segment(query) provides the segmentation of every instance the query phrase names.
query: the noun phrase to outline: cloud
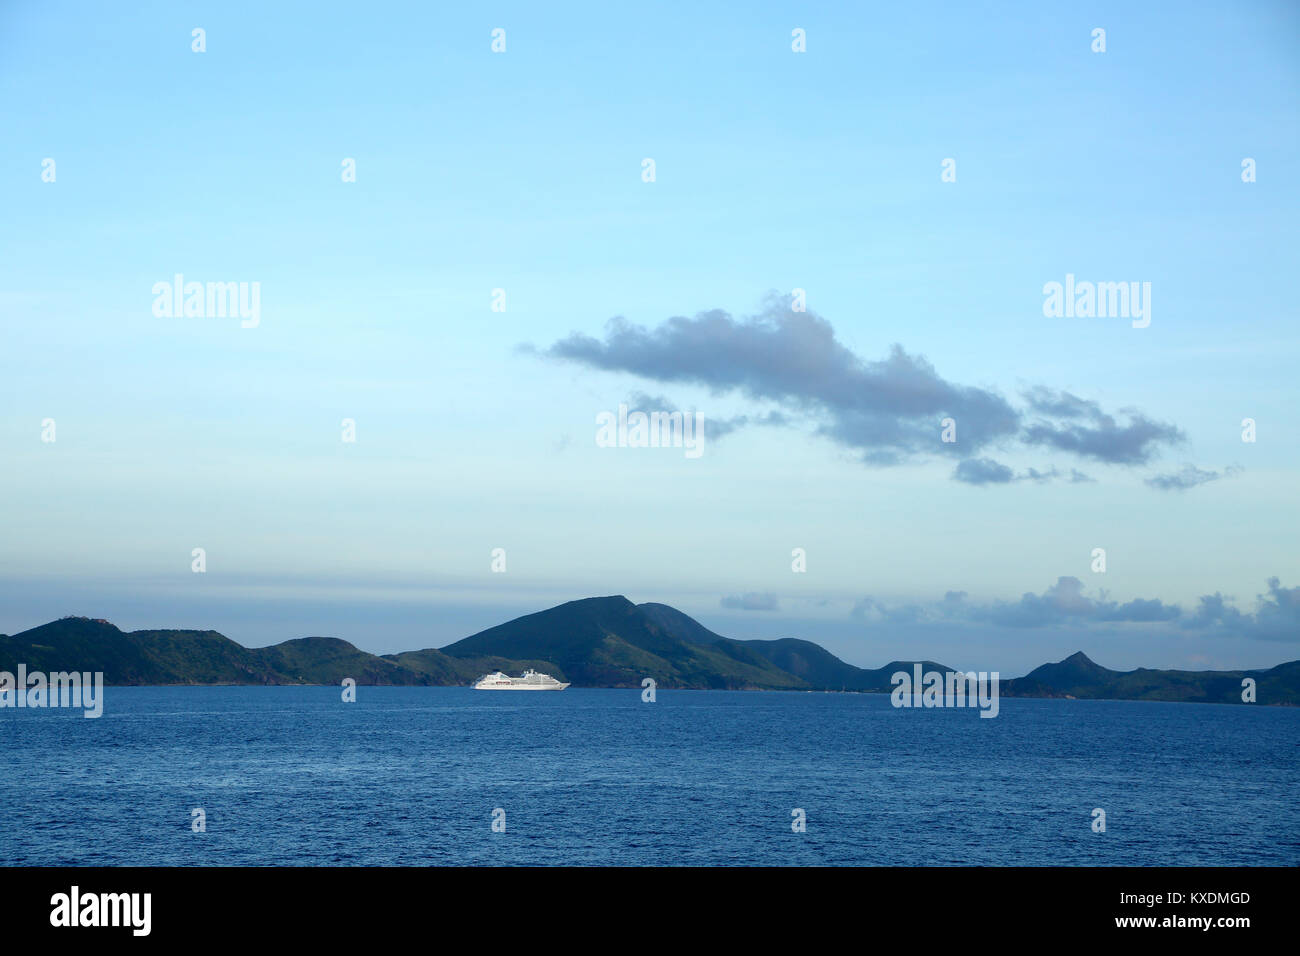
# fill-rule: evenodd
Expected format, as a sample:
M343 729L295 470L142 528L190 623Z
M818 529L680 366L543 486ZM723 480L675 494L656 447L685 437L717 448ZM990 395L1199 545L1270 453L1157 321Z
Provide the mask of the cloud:
M1221 593L1217 592L1215 594L1202 596L1199 600L1197 610L1188 623L1189 628L1200 629L1224 626L1235 628L1240 627L1246 619L1246 615L1234 607L1229 606Z
M1128 420L1123 426L1112 416L1104 412L1097 403L1079 398L1070 393L1037 386L1024 394L1029 409L1043 417L1026 427L1022 437L1027 445L1045 446L1111 464L1136 465L1149 463L1162 445L1177 445L1187 440L1185 434L1172 424L1153 421L1135 409L1120 410Z
M740 596L729 596L723 597L720 603L723 608L751 611L773 611L778 609L778 599L776 595L770 592L761 593L753 592L748 592Z
M1238 473L1241 469L1235 466L1229 466L1220 472L1201 469L1191 464L1186 464L1179 472L1157 475L1146 479L1144 483L1161 490L1184 491Z
M650 330L615 317L607 323L604 341L576 332L552 345L544 354L604 370L626 372L659 382L703 385L716 394L736 392L755 400L774 401L821 418L819 432L866 454L876 452L893 455L933 448L938 442L940 417L951 416L961 422L962 441L972 448L1015 433L1020 416L1001 396L987 390L944 381L923 357L912 355L896 344L882 361L865 361L838 342L829 323L812 312L793 313L773 303L760 316L738 321L720 309L702 313L693 318L675 317Z
M1177 605L1166 604L1158 599L1136 599L1122 605L1107 599L1103 591L1097 598L1087 597L1080 579L1070 576L1063 576L1041 594L1025 593L1018 602L995 602L979 615L996 624L1012 627L1042 627L1068 623L1090 622L1099 623L1123 623L1169 621L1177 619L1183 613Z
M1239 635L1265 640L1294 642L1300 639L1300 587L1282 588L1278 577L1272 577L1267 580L1268 594L1256 595L1256 611L1251 615L1229 605L1221 593L1201 597L1196 610L1186 625L1189 629L1206 630L1225 635Z
M1110 599L1104 590L1090 596L1078 577L1063 576L1040 593L1024 593L1018 601L973 602L964 591L947 591L940 600L891 606L872 596L856 601L850 612L852 618L875 624L951 623L961 622L1019 629L1123 625L1146 625L1202 632L1217 636L1300 642L1300 587L1284 588L1277 577L1268 578L1268 593L1256 596L1254 611L1244 611L1234 606L1220 593L1202 596L1193 612L1187 613L1180 606L1155 598L1137 598L1121 603Z
M715 440L741 428L749 426L784 426L792 423L782 412L776 410L760 415L739 415L724 419L704 418L705 437L710 440ZM627 401L630 410L668 412L685 411L663 396L652 396L642 392L634 392L629 394Z
M1155 421L1133 409L1122 410L1123 423L1093 402L1039 385L1024 393L1025 408L1018 408L993 389L945 380L927 359L896 344L879 360L864 359L839 342L830 323L813 312L790 312L783 301L771 296L758 316L736 318L721 309L671 318L654 328L635 325L618 316L608 321L602 339L576 331L541 351L542 355L604 371L628 373L657 383L702 386L715 395L735 394L757 402L777 403L781 411L739 415L710 426L714 437L748 426L810 423L813 432L855 452L866 465L890 465L929 455L954 455L962 459L952 477L969 484L1004 484L1014 480L1046 481L1061 476L1061 472L1032 469L1016 477L1009 468L980 453L991 447L1046 448L1112 464L1146 464L1162 447L1185 440L1178 427ZM955 420L956 442L941 442L942 421ZM1092 480L1072 468L1071 483Z
M856 619L895 624L911 624L920 622L926 618L926 610L919 605L912 604L891 608L871 597L865 597L856 602L850 614Z
M1097 403L1079 398L1065 391L1057 391L1041 386L1036 386L1022 393L1030 410L1056 418L1071 419L1085 418L1094 419L1101 416L1101 410Z
M1102 597L1090 598L1085 594L1082 582L1073 576L1063 576L1041 594L1025 593L1018 602L995 602L977 615L997 625L1012 627L1042 627L1072 622L1111 622L1172 620L1180 614L1180 608L1157 601L1135 601L1121 606Z
M954 470L953 478L964 483L976 485L1009 483L1015 479L1012 469L989 458L973 458L961 461Z
M1277 577L1268 578L1269 595L1257 595L1257 608L1254 618L1253 637L1269 640L1294 641L1300 638L1300 587L1282 588Z
M968 596L968 592L955 590L948 590L945 594L943 599L939 606L940 610L949 613L958 613Z
M956 480L973 485L1004 484L1016 481L1031 481L1041 484L1065 477L1072 484L1092 482L1092 478L1072 468L1068 476L1054 467L1046 471L1040 471L1032 467L1017 475L1008 467L988 458L964 459L954 470L952 477Z

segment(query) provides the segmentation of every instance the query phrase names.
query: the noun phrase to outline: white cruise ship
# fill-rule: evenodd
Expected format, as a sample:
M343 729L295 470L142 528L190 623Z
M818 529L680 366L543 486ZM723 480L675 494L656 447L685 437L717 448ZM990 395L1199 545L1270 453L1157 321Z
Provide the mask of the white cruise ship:
M567 688L571 684L559 682L549 675L539 673L529 669L520 678L513 678L499 671L484 676L472 685L474 689L491 690L561 691Z

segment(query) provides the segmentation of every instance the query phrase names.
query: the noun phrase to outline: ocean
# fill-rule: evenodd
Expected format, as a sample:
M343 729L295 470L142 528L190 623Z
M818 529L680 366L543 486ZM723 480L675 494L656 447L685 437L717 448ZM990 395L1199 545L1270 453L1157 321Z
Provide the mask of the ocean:
M0 852L10 865L938 865L1297 865L1300 859L1300 708L1004 698L995 719L980 718L978 709L894 709L886 695L658 690L656 702L643 703L640 690L571 689L557 693L476 692L468 688L362 687L348 704L337 687L109 687L100 719L85 719L79 710L0 710ZM1094 832L1094 809L1105 812L1105 832ZM192 829L201 808L206 830Z

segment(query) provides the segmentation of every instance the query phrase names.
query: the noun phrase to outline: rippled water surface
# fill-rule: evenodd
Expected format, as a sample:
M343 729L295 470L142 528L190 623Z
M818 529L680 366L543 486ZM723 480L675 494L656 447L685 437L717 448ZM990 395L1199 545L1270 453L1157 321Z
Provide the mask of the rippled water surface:
M84 720L79 711L0 709L0 850L8 863L110 865L254 864L957 864L1296 865L1300 859L1300 709L1253 706L1004 699L997 719L979 719L976 709L895 710L883 695L663 691L649 704L634 690L571 689L558 693L485 693L463 688L358 688L358 702L345 705L337 687L107 688L104 717ZM206 810L207 832L191 832L191 810ZM806 811L807 832L791 832L792 809ZM1105 809L1107 831L1091 832L1092 809ZM491 831L495 808L505 810L505 832Z

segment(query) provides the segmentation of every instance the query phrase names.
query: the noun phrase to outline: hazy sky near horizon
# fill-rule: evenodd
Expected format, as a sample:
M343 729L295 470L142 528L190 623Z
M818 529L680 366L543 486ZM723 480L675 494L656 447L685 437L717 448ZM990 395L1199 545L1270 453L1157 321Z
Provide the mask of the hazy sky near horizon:
M804 636L865 667L908 656L1012 674L1081 648L1107 666L1255 667L1300 657L1297 225L1300 220L1300 10L1292 4L905 5L888 9L761 4L635 6L494 4L489 11L382 2L335 12L318 4L14 4L0 6L0 205L0 449L0 632L12 633L70 612L108 618L123 627L212 627L248 645L323 632L380 652L444 644L518 614L601 593L672 604L732 638ZM677 448L599 447L596 419L620 407L698 410L710 425L698 459ZM1123 317L1044 316L1045 284L1074 281L1150 283L1146 328ZM180 274L189 282L258 282L258 318L157 316L154 287ZM791 51L793 29L806 30L807 52Z

